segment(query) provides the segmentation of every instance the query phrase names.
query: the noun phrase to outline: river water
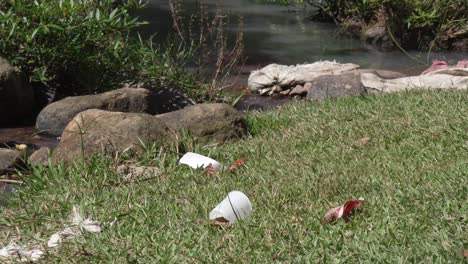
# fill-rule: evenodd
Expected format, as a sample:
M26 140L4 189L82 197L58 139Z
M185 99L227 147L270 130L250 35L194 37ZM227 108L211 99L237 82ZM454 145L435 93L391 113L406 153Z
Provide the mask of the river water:
M313 22L308 18L312 10L305 9L301 6L294 8L270 4L260 4L255 2L267 2L269 1L236 0L225 0L221 2L222 12L230 17L231 22L226 29L234 36L237 31L237 17L242 16L243 22L245 53L247 57L246 66L250 69L264 66L270 63L289 64L296 64L312 62L319 60L335 60L339 62L360 64L362 68L369 68L395 70L411 75L420 73L435 58L454 63L458 60L468 57L466 53L444 52L435 52L431 53L412 51L408 52L413 58L401 51L387 52L382 52L362 43L358 40L338 33L338 29L334 24ZM172 20L168 0L150 0L150 4L145 9L138 13L142 19L151 22L145 28L146 33L157 33L159 39L163 39L173 31L171 27ZM187 20L189 15L197 14L199 8L198 1L192 0L184 0L182 5L183 13ZM209 13L213 15L216 9L216 0L205 0Z

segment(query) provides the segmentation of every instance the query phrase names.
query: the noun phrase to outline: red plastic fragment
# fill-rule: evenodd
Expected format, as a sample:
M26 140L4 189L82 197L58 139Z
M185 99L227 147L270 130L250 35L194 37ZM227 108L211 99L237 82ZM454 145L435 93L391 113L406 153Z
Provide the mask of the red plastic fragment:
M327 222L331 222L338 219L348 217L353 209L360 205L364 199L362 198L358 198L360 199L349 200L344 203L344 204L334 208L330 209L325 215L321 222L323 224Z
M210 163L211 164L207 164L209 165L205 167L204 172L205 172L212 176L214 175L214 168L212 164Z
M239 158L238 160L233 163L234 164L230 166L229 171L231 171L238 166L244 162L246 160L243 158Z

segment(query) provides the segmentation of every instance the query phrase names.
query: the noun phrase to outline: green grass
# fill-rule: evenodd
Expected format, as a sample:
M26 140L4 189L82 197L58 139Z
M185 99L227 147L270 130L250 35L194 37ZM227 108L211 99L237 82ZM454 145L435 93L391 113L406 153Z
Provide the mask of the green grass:
M0 233L0 247L21 231L22 243L33 240L45 243L49 236L64 225L73 205L80 205L84 212L105 223L118 219L112 226L105 224L101 234L87 234L80 238L66 242L59 248L48 250L43 262L96 263L270 263L274 262L297 263L410 263L463 263L463 249L468 248L466 232L467 217L468 143L468 91L435 91L391 94L379 96L362 96L317 102L294 103L276 110L250 114L248 118L252 134L244 140L221 146L196 146L191 149L228 164L240 157L246 158L246 167L233 174L226 173L210 176L183 166L176 166L177 156L171 152L159 152L150 147L142 162L163 167L163 174L147 180L125 182L112 172L113 160L103 157L97 158L86 164L66 169L59 167L35 171L27 180L27 187L12 202L11 206L1 212L0 229L12 231ZM246 192L253 204L253 213L249 219L224 228L210 225L199 219L206 219L210 210L232 189ZM363 196L366 200L349 222L321 225L320 221L327 210L349 199ZM368 144L359 146L354 143L365 136L371 138Z

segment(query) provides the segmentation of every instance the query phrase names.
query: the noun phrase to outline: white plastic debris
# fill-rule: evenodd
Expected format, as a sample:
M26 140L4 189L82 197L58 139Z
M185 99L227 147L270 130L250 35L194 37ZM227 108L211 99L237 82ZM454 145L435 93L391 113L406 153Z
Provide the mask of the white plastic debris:
M72 238L81 235L82 232L89 232L94 233L101 232L101 227L99 222L88 218L84 219L79 213L78 207L74 206L71 213L70 220L72 225L67 227L62 230L55 233L50 237L47 243L48 247L56 247L62 242L66 239Z
M191 152L187 152L179 161L180 164L184 164L196 169L201 168L205 169L206 168L211 164L214 170L221 170L223 167L223 165L217 161L205 156L195 153Z
M0 250L0 257L5 258L14 258L22 262L35 262L39 260L44 254L44 252L37 246L26 247L26 246L23 247L18 245L14 242L10 242L8 245L1 249Z
M74 226L78 226L81 231L84 231L94 233L101 232L100 222L89 219L90 218L83 219L83 217L79 214L78 209L75 205L72 210L71 221Z
M209 217L210 220L227 220L230 224L234 223L238 220L243 220L249 217L252 211L252 206L247 196L243 193L239 191L230 191L224 200L222 201L210 212Z
M56 247L62 242L66 239L75 237L75 236L79 235L79 230L76 229L78 228L67 227L61 231L57 232L52 235L48 241L48 247Z

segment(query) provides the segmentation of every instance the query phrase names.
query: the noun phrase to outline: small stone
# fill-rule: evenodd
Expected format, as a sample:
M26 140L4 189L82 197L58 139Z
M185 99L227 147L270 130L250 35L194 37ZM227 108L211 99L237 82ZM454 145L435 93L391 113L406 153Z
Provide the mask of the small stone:
M283 96L287 96L290 92L292 90L288 89L287 90L281 91L279 94Z
M260 95L264 95L271 91L273 89L271 88L263 88L265 89L261 89L259 92Z
M298 85L290 92L290 94L291 96L300 95L300 96L305 95L307 94L308 90L303 87L304 86Z
M304 87L307 91L313 87L313 84L310 82L308 82L304 84Z
M126 180L136 179L137 178L141 180L142 179L146 179L151 178L157 176L161 174L161 170L159 168L155 167L151 167L132 165L124 165L117 166L116 173L120 175Z
M43 166L47 166L48 164L48 162L50 150L48 147L41 147L41 148L34 152L28 159L28 161L31 165L36 166L42 165Z
M271 96L275 93L272 89L269 93L268 91L268 96Z
M276 93L280 93L282 90L282 89L279 85L275 85L274 87L273 85L272 91Z
M3 148L0 148L0 175L4 173L7 170L13 167L20 159L21 153L20 151Z

